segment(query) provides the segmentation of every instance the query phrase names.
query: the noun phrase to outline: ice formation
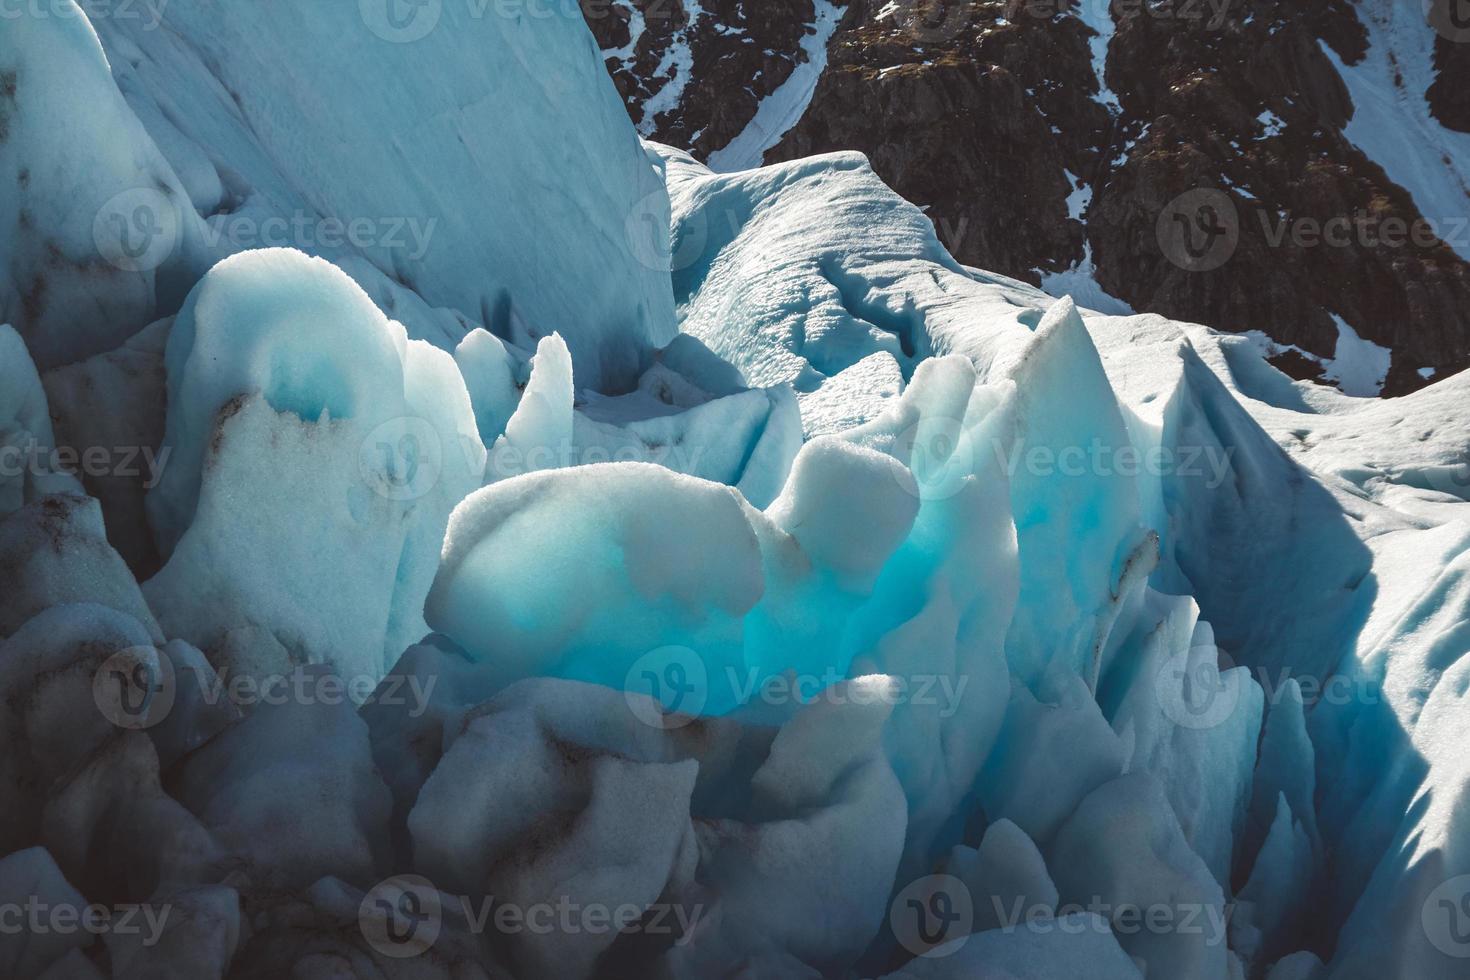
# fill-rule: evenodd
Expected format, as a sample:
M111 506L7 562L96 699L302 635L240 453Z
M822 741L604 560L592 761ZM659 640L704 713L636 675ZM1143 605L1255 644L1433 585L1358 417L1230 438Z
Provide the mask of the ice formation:
M890 192L855 153L718 175L680 151L636 139L578 12L539 6L170 3L153 24L58 3L0 25L1 211L0 496L0 976L1191 978L1457 977L1470 954L1465 677L1470 667L1470 376L1450 377L1404 399L1366 402L1288 379L1264 361L1254 340L1149 316L1104 316L952 261L921 212ZM322 241L326 226L415 218L435 232L419 243ZM241 238L274 218L295 229L287 242Z

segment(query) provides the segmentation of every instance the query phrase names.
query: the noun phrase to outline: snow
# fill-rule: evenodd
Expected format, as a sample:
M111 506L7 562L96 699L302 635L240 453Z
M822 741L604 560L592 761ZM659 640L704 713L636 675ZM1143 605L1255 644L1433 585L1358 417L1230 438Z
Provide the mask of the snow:
M1106 66L1108 50L1116 28L1112 14L1112 4L1098 0L1085 0L1077 7L1077 15L1094 33L1089 42L1094 72L1099 86L1097 100L1115 116L1122 111L1116 95L1106 84Z
M414 8L411 41L371 16L372 4L303 7L286 16L256 5L231 5L227 10L188 2L166 8L164 29L150 30L142 19L98 17L94 25L111 57L116 86L97 83L128 100L118 117L141 119L147 133L118 146L154 139L171 163L185 160L225 186L220 203L198 202L220 243L193 268L194 279L215 259L234 250L232 231L250 248L285 244L353 266L349 271L415 336L451 349L469 328L444 321L433 309L447 306L528 348L553 331L561 332L587 381L630 385L644 353L669 341L675 331L667 281L666 204L660 175L645 153L612 85L577 6L555 5L534 11L451 3ZM532 138L552 115L567 123L555 141ZM551 173L562 175L557 193L525 194ZM83 24L82 18L26 18L22 25ZM554 286L543 272L563 269ZM109 131L92 126L99 143Z
M1130 315L1135 312L1129 305L1106 292L1097 282L1090 241L1084 240L1082 258L1070 268L1060 273L1051 272L1041 275L1041 289L1053 297L1071 296L1081 307L1110 315ZM1095 190L1068 171L1064 171L1072 190L1067 199L1069 218L1083 222Z
M668 47L651 77L666 80L643 105L644 116L639 128L646 137L653 132L659 115L677 107L692 76L694 61L690 39L704 13L699 0L680 0L686 20L685 25L671 37Z
M756 114L741 132L724 147L710 154L707 163L712 170L723 173L752 169L761 165L766 151L777 145L786 134L799 123L809 106L828 61L828 45L846 11L831 0L813 0L816 14L814 22L808 26L801 42L801 49L804 56L781 85L760 100Z
M1380 394L1391 365L1392 351L1362 338L1339 315L1331 314L1339 333L1333 359L1325 362L1324 380L1335 382L1345 394L1357 397L1375 397Z
M348 676L377 680L406 645L423 635L421 607L435 571L443 529L453 506L481 481L485 460L467 392L450 355L407 337L401 325L386 319L352 280L330 263L290 250L262 250L239 254L216 265L189 297L168 338L168 417L163 441L173 457L146 501L165 566L146 585L147 598L171 635L187 635L216 658L269 673L297 660L333 663ZM311 533L279 521L282 512L312 512ZM348 573L356 587L344 590L336 581Z
M1426 93L1435 80L1434 49L1437 36L1423 5L1384 0L1355 0L1354 9L1367 32L1368 48L1363 60L1348 66L1325 41L1320 46L1346 84L1355 110L1344 131L1347 138L1383 169L1391 181L1409 191L1421 215L1440 238L1463 258L1470 258L1470 238L1455 230L1462 227L1470 191L1470 135L1445 128L1431 113Z

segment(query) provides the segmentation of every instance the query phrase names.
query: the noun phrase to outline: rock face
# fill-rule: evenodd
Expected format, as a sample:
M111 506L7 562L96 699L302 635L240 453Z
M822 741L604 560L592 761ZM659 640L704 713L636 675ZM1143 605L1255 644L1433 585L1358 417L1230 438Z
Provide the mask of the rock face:
M1274 341L1278 365L1300 376L1339 380L1358 338L1387 349L1387 368L1369 369L1368 393L1400 394L1470 365L1470 197L1452 150L1470 127L1470 30L1459 30L1448 0L1404 6L1388 0L1172 0L1163 4L1129 0L848 0L826 46L826 63L803 112L795 81L775 97L796 104L782 133L762 132L766 163L842 149L864 151L884 180L930 215L940 239L960 262L1032 282L1108 312L1145 311L1234 331L1260 330ZM582 0L620 92L644 135L682 147L721 170L721 150L743 133L765 100L805 64L822 35L825 0L779 0L759 5L721 0ZM1414 182L1425 171L1452 191L1435 196Z

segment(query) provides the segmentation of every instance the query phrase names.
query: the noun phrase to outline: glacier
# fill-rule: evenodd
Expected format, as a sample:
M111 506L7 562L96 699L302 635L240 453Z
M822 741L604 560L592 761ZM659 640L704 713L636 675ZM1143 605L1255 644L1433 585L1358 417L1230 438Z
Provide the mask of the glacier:
M1293 978L1462 977L1470 954L1470 705L1470 374L1391 400L1352 398L1278 373L1258 339L1147 315L1109 315L954 261L926 219L850 152L723 174L636 134L576 5L171 2L154 18L62 0L0 21L0 543L0 975L22 977L490 977Z

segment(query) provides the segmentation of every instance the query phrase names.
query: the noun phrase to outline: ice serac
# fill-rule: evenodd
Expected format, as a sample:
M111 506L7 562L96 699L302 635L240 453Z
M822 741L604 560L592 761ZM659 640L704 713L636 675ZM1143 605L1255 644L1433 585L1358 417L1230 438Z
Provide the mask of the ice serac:
M544 678L521 681L486 701L466 707L457 724L441 729L443 754L406 819L418 862L429 876L470 896L504 896L528 906L566 896L573 902L674 910L667 923L674 941L659 957L671 977L709 976L751 956L781 963L789 976L848 965L858 956L881 917L904 834L901 792L881 753L880 737L889 706L858 691L839 689L832 701L807 706L779 729L727 719L703 719L694 724L630 724L629 699L649 700L600 686ZM527 933L507 943L513 966L536 975L586 977L649 952L614 948L614 935L589 932L575 940ZM892 681L874 676L847 685L874 689Z
M78 483L70 474L53 472L50 453L55 444L47 396L25 344L15 329L8 325L0 325L0 450L10 462L0 474L0 517L46 494L81 491Z
M527 349L555 330L563 335L586 386L629 388L645 355L674 337L674 315L668 279L668 203L659 164L646 153L625 113L577 5L493 7L456 4L414 5L406 19L384 2L318 4L288 10L181 0L161 8L162 26L146 18L98 18L97 31L112 60L117 86L189 188L190 212L205 215L219 255L244 247L293 244L339 262L416 335L452 348L470 319ZM459 310L458 325L432 308Z
M242 253L218 264L191 294L169 337L166 355L169 395L164 445L173 458L146 502L165 565L144 588L168 635L192 641L215 660L259 676L284 672L293 664L330 662L349 677L377 681L406 646L423 637L422 604L437 565L443 530L453 506L480 482L485 460L468 395L450 354L406 337L342 271L324 261L283 249ZM281 522L282 513L313 514L310 523Z
M42 371L110 349L155 318L160 307L176 306L198 271L201 221L190 205L174 170L115 86L106 54L86 16L72 0L60 0L40 16L27 12L7 18L0 44L0 274L0 322L14 323Z
M761 551L745 505L734 490L642 463L608 463L578 468L546 470L484 488L463 501L450 519L441 565L425 610L430 626L454 638L477 658L493 662L511 677L552 674L620 686L642 656L673 645L696 651L710 684L719 692L710 706L733 706L728 678L743 673L741 619L761 597L764 588ZM531 549L515 546L516 541L535 541Z

